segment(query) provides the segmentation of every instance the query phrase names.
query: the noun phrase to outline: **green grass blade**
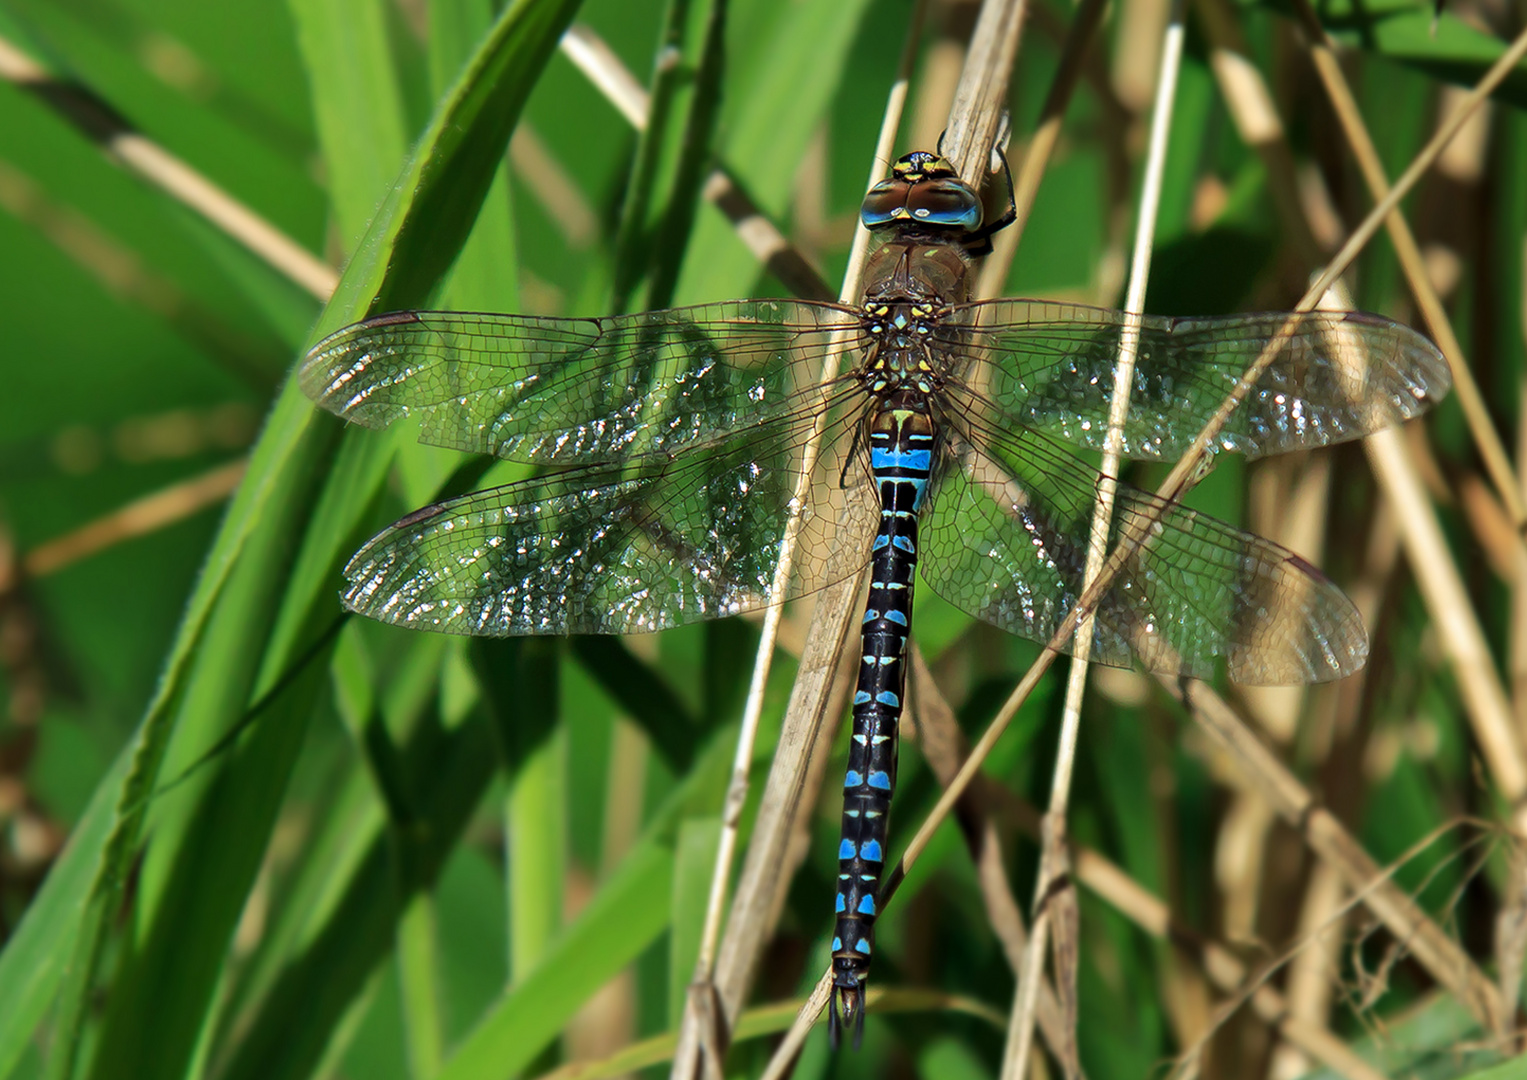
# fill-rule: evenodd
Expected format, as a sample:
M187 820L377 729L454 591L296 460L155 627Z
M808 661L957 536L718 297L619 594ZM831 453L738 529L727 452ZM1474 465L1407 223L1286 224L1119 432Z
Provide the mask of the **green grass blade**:
M667 848L651 840L640 843L530 976L519 984L483 1018L441 1073L442 1080L474 1080L512 1075L534 1060L537 1054L557 1037L564 1025L590 995L641 953L668 924L674 854Z
M331 207L344 250L351 250L370 224L377 203L391 187L400 163L405 160L409 143L402 93L389 39L387 4L379 0L340 3L335 0L290 0L310 81L318 132L324 156Z

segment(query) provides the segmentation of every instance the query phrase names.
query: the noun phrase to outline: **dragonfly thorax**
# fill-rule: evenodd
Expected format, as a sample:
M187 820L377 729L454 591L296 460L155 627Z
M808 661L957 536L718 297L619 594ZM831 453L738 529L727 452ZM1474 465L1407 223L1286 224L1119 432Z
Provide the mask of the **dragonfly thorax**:
M941 384L941 374L931 343L942 306L925 300L905 299L894 302L870 302L864 309L864 331L872 343L861 374L862 382L871 393L882 395L902 390L914 390L924 394L936 393Z
M864 275L865 288L861 302L862 308L869 309L878 305L904 303L957 304L969 300L972 261L955 237L927 238L888 235L867 257Z
M941 349L934 347L940 336L938 330L950 306L969 300L971 260L957 241L951 238L895 238L884 241L869 257L866 268L866 287L860 307L863 332L871 343L860 376L867 390L878 395L906 387L928 395L940 389L942 376Z

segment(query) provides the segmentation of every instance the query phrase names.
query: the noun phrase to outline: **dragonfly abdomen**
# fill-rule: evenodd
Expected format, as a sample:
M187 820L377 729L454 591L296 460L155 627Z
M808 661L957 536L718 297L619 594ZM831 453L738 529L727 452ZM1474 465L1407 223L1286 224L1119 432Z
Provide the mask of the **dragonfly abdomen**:
M829 1015L834 1043L844 1027L854 1030L856 1044L862 1029L864 983L871 960L880 881L885 863L889 808L896 775L898 730L905 684L905 651L909 633L917 551L917 517L930 481L936 432L920 395L899 392L880 408L872 420L869 438L872 473L880 495L881 515L872 550L872 577L862 629L861 661L853 702L853 726L845 781L833 956L835 1001Z

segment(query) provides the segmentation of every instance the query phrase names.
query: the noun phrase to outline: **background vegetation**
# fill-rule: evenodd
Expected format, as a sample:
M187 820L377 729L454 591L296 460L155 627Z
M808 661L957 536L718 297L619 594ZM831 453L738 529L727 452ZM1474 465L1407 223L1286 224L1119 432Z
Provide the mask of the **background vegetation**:
M467 643L336 619L338 567L373 530L483 470L397 433L344 432L285 383L304 344L376 305L598 314L632 273L678 303L784 293L692 181L712 153L832 283L840 278L910 7L895 0L738 0L728 9L719 116L691 123L712 145L666 135L649 143L668 217L634 215L626 201L640 144L630 125L556 45L570 19L590 27L646 83L670 15L658 0L523 3L498 20L486 0L2 0L0 40L61 84L43 88L0 53L0 666L0 1077L534 1076L674 1029L695 955L720 805L757 627L739 619L646 638ZM1249 1006L1230 1012L1199 947L1217 940L1327 1032L1391 1075L1470 1075L1510 1050L1373 918L1151 682L1113 671L1089 695L1073 816L1074 839L1165 904L1183 933L1171 945L1080 868L1079 1059L1093 1079L1145 1076L1208 1039L1207 1075L1325 1075ZM1336 688L1236 700L1362 845L1515 1000L1524 890L1510 837L1511 791L1477 747L1478 678L1502 687L1518 747L1527 729L1527 560L1452 400L1408 437L1463 589L1450 607L1418 587L1404 521L1387 507L1357 447L1250 470L1226 461L1194 497L1207 510L1297 542L1358 598L1374 637L1368 673ZM1295 185L1244 142L1195 23L1180 91L1148 311L1181 314L1287 307L1318 265L1279 209L1292 204L1327 253L1371 205L1288 12L1250 3L1231 12L1284 118ZM815 1036L797 1074L994 1076L1013 984L958 829L947 825L880 925L877 985L909 992L870 1018L863 1052L832 1057ZM1527 74L1519 70L1405 206L1507 447L1517 446L1526 338ZM1118 303L1163 4L1129 0L1103 23L1004 292ZM1406 0L1334 2L1321 10L1392 177L1523 22L1522 6L1479 0L1442 13ZM977 735L1037 650L951 609L921 589L916 639L960 725ZM786 1003L809 988L826 964L837 822L834 761L753 1000ZM1046 794L1060 684L1046 682L985 768L1016 897L1031 895L1036 850L1025 830ZM181 159L307 251L348 270L326 310L329 271L254 255L238 231L150 180L129 128ZM906 150L937 139L973 7L936 4L920 46ZM1070 7L1043 1L1031 13L1010 95L1018 162L1056 68ZM1359 306L1407 320L1414 310L1389 241L1378 239L1351 274ZM755 765L757 799L809 611L789 614ZM939 787L914 745L903 752L893 848L935 801ZM1468 671L1457 660L1460 626L1481 628L1491 653ZM733 1052L732 1071L756 1072L769 1047L752 1037ZM82 86L115 110L81 120Z

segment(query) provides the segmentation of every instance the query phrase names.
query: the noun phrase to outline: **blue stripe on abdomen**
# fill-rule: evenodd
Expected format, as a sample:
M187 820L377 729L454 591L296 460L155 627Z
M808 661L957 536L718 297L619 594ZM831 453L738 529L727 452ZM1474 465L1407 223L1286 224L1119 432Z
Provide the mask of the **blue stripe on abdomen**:
M932 450L928 449L910 450L891 448L884 449L871 447L871 468L878 474L883 470L902 469L913 470L927 475L931 467Z

